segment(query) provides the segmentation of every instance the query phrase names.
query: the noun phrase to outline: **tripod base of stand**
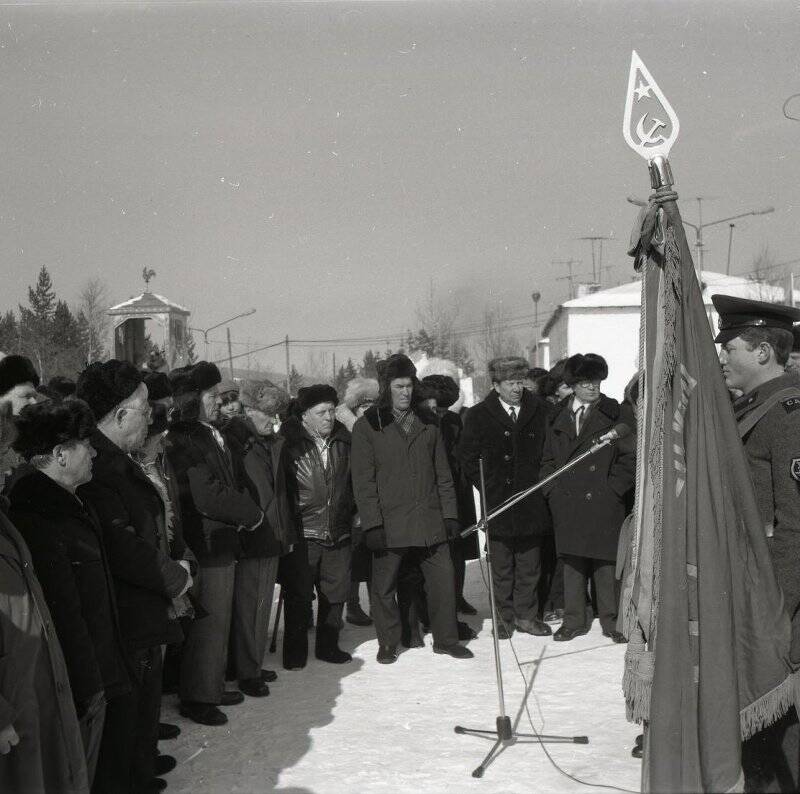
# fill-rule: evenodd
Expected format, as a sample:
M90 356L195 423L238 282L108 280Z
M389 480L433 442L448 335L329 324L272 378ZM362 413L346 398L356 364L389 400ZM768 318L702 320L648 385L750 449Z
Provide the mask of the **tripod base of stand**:
M454 730L456 734L483 737L497 737L495 742L479 766L471 772L473 778L482 778L486 769L502 748L519 743L562 743L589 744L588 736L559 736L544 734L524 734L514 732L509 716L497 716L496 721L496 730L466 728L462 726L455 726Z

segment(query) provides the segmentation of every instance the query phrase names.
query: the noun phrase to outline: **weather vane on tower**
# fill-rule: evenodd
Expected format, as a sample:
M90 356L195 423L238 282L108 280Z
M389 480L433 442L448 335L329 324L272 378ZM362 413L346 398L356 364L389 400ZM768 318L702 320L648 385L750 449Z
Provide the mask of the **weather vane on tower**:
M148 291L149 287L149 283L151 279L157 275L155 270L150 268L144 267L142 272L142 276L144 280L145 284L145 291Z

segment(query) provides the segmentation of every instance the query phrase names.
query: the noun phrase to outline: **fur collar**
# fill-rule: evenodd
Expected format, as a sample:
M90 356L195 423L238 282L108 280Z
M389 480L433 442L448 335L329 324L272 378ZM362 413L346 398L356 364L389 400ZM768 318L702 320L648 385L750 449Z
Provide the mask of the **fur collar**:
M381 407L374 405L367 410L363 415L372 428L377 432L381 432L395 421L392 409L389 407ZM431 425L438 426L439 422L438 417L426 410L419 407L413 407L412 410L423 425Z

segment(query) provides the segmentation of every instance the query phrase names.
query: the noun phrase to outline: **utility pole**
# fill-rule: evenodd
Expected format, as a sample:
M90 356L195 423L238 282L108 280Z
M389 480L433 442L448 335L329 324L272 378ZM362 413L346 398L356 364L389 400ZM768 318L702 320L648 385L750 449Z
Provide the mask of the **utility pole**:
M289 347L289 337L287 333L284 340L285 348L285 355L286 377L285 385L287 393L291 396L291 383L290 379L291 371Z
M602 274L602 241L612 239L608 237L595 235L596 236L585 236L577 239L590 241L591 254L592 258L592 273L593 283L599 283L599 279L598 274ZM599 242L598 253L596 256L595 242Z
M228 355L230 376L233 381L234 376L233 359L231 338L230 329L228 325L226 328Z
M574 283L573 264L580 264L580 260L568 259L570 260L551 260L551 265L565 265L568 269L568 275L556 278L556 280L563 281L568 281L569 287L569 295L568 300L572 300L575 296L574 289Z
M726 271L726 275L730 275L731 265L732 242L733 238L733 231L735 227L735 224L731 223L729 225L729 240L727 262Z
M334 383L335 383L337 374L336 369L336 356L335 351L332 356L332 375Z

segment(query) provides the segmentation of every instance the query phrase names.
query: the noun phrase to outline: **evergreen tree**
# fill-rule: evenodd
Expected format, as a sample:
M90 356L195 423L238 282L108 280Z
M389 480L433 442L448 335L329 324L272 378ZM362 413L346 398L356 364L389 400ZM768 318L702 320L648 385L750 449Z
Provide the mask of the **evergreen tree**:
M186 341L186 360L187 364L194 364L198 361L195 345L195 340L192 332L188 331Z
M0 352L7 354L17 352L19 347L19 332L16 318L12 310L8 310L0 319Z
M289 380L289 387L290 395L296 396L298 390L303 384L303 376L299 373L294 365L291 365Z
M35 288L29 286L28 291L30 307L32 313L37 320L44 322L49 322L52 318L55 310L56 302L56 297L53 288L51 277L46 267L42 266L40 270Z
M381 359L380 354L376 354L370 349L365 353L362 364L360 368L360 373L363 377L372 378L378 378L377 368L377 364Z

